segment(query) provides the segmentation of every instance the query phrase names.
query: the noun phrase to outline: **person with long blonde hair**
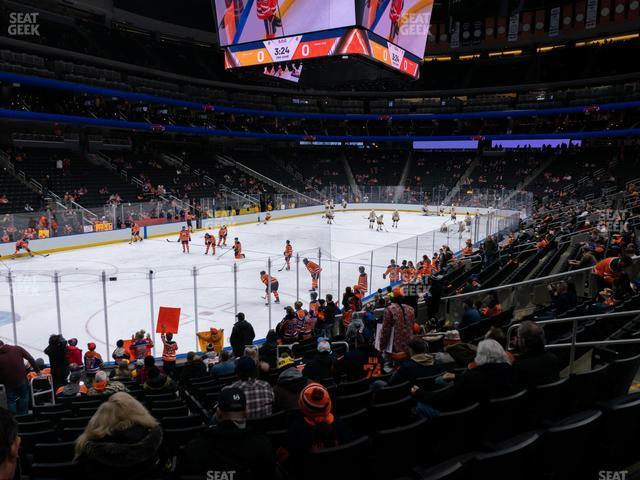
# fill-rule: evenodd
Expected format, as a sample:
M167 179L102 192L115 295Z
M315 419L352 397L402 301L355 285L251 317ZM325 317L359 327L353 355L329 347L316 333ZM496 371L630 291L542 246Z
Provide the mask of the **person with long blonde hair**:
M75 448L76 460L87 474L91 474L93 478L114 478L119 472L124 474L129 478L147 478L158 470L160 461L159 454L162 441L162 431L158 423L140 402L127 393L119 392L114 394L100 406L89 422L84 432L76 441Z

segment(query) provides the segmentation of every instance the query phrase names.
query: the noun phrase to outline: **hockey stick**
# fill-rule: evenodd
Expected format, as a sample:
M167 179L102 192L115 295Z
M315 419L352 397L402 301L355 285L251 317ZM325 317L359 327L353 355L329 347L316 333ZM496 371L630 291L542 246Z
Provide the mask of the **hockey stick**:
M50 255L48 254L42 254L36 251L32 251L32 253L33 253L44 258L48 257Z
M280 26L282 30L282 35L285 36L286 36L284 26L283 17L282 17L280 8L279 4L279 0L277 0L276 3L277 8L278 12L278 16L280 20Z
M232 249L230 249L226 251L221 255L216 258L218 260L219 260L228 253L232 251Z
M287 265L286 261L285 263L281 268L276 271L280 272L284 270L284 269Z

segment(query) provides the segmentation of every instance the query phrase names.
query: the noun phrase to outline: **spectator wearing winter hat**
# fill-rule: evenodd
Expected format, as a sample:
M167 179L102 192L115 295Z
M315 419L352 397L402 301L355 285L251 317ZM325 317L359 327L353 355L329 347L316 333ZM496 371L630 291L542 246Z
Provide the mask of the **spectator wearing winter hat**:
M62 335L54 334L49 337L49 344L43 352L49 356L49 361L53 383L56 389L66 383L69 372L67 358L67 342Z
M208 472L217 471L233 471L239 473L236 478L259 478L263 480L276 480L276 465L271 443L267 437L246 426L247 416L247 399L245 394L241 389L228 387L222 390L219 397L215 416L215 425L207 430L198 437L188 443L177 463L177 469L180 475L204 475Z
M87 344L88 350L84 356L84 361L85 371L88 377L93 378L96 374L102 367L104 363L101 356L96 350L96 344L92 342Z
M310 383L303 388L298 398L298 406L302 414L301 418L294 419L289 429L286 444L286 449L289 455L285 468L297 478L304 478L306 455L313 450L330 448L345 444L354 439L353 435L349 428L339 419L332 414L332 403L330 395L325 387L317 383Z
M101 370L96 373L92 386L88 392L88 396L109 395L119 392L128 392L128 390L120 381L110 381L106 372Z
M279 376L276 384L273 389L274 395L274 405L277 410L292 411L299 410L298 401L299 395L302 390L309 382L303 375L301 370L293 366L284 370Z
M83 363L82 349L77 347L78 340L76 338L72 338L68 340L66 358L67 356L67 361L69 365L74 364L79 365Z
M269 330L266 336L265 342L259 346L259 356L261 361L267 363L271 369L277 368L277 345L278 347L277 336L275 330Z
M247 419L263 418L272 414L274 396L272 387L269 383L257 379L257 366L254 360L245 356L241 356L236 362L236 374L239 380L235 382L228 388L240 388L244 393L247 400Z
M396 385L406 381L413 382L418 378L427 377L439 374L442 370L441 366L436 365L433 355L429 354L427 343L422 339L418 337L414 337L409 343L410 358L400 362L399 368L395 371L387 385Z

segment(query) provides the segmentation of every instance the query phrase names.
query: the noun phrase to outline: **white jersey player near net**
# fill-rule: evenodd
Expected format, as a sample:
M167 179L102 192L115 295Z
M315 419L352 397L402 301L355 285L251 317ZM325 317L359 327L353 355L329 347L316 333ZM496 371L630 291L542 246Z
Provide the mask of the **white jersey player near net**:
M372 229L374 228L374 224L376 220L377 217L375 211L373 210L371 210L368 216L369 224L369 228Z
M376 231L382 231L384 227L384 223L383 214L380 214L380 215L376 217L377 226Z
M342 208L345 209L347 208L347 203L346 199L343 199L342 202Z
M400 216L398 210L394 210L393 214L392 215L392 228L398 228L398 223L400 219Z

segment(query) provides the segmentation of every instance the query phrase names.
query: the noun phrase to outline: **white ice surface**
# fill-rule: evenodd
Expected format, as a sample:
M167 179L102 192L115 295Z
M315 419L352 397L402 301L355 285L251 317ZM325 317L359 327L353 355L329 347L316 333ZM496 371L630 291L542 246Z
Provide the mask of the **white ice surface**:
M139 329L151 330L152 307L149 292L153 289L153 319L161 306L181 307L180 331L175 337L182 354L196 348L193 267L197 267L197 307L199 332L213 327L224 328L226 344L234 321L234 260L229 248L218 250L216 258L204 256L203 231L193 235L190 255L183 254L175 237L149 239L134 245L124 243L56 253L46 258L38 257L4 261L0 268L12 269L18 343L36 356L42 356L50 334L59 332L53 273L59 271L59 284L61 331L66 338L78 338L80 347L85 351L87 342L94 341L107 360L118 339L126 339ZM258 339L264 337L269 328L269 307L265 306L263 286L258 273L267 269L267 258L272 257L272 273L280 282L281 305L271 304L271 326L282 318L282 307L296 301L297 281L294 258L291 271L276 271L284 265L282 254L286 239L291 240L295 252L300 254L299 296L305 303L309 300L310 276L301 262L305 256L317 262L318 248L322 248L321 296L331 292L338 301L338 290L357 282L358 265L365 266L373 290L387 285L381 276L389 260L396 257L396 243L398 259L416 260L416 235L419 235L417 254L433 254L445 242L457 251L471 235L466 231L460 239L458 233L443 234L438 231L445 218L422 216L416 213L402 213L399 228L391 229L391 212L385 212L386 231L369 230L365 212L338 212L335 225L330 226L318 215L272 221L269 225L257 224L230 227L228 246L236 236L240 238L247 258L237 262L237 307L253 325ZM13 344L9 286L4 275L0 282L0 339ZM109 352L107 348L101 271L114 280L106 282ZM154 271L151 287L148 271ZM373 250L373 275L370 270ZM162 354L159 346L154 353Z

